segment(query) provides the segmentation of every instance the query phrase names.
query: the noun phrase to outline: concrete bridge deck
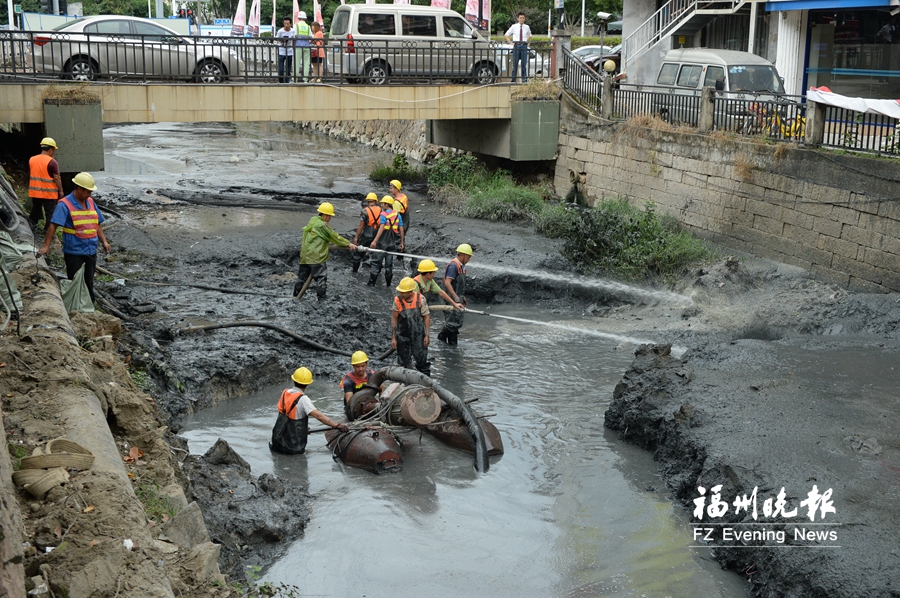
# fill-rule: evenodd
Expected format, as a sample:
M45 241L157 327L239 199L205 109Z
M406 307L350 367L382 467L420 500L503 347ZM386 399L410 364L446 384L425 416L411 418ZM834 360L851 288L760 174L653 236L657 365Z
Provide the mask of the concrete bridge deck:
M469 85L436 85L335 86L324 84L292 85L265 84L261 85L227 84L222 85L65 83L27 84L0 84L0 122L25 123L45 122L44 99L47 95L59 98L70 92L75 96L93 95L101 102L103 123L215 122L432 119L441 120L510 119L512 85L499 84L479 86Z

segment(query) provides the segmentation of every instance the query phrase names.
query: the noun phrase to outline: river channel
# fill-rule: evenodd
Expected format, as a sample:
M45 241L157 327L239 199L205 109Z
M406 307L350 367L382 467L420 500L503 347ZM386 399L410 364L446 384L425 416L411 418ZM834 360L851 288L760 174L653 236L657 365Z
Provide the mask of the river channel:
M745 595L740 577L722 571L705 550L694 549L687 515L671 503L649 453L623 443L603 427L603 415L615 386L633 359L631 347L576 331L598 327L597 322L562 314L551 320L571 329L469 315L458 347L434 347L430 355L441 384L490 417L502 434L506 454L492 460L489 473L476 474L471 455L448 448L416 433L406 434L403 472L380 477L344 466L333 460L321 436L312 436L305 456L272 455L267 446L281 385L225 401L182 419L191 452L201 454L223 437L252 467L254 474L271 473L287 478L312 495L310 523L303 537L295 539L287 555L264 571L262 580L296 585L305 596L518 596L610 596L734 597ZM135 190L170 179L188 180L192 186L246 184L253 176L284 180L286 187L307 179L309 187L364 194L371 165L390 162L389 154L285 126L249 125L211 125L148 125L106 128L107 168L97 184ZM335 417L342 413L338 381L341 370L321 377L307 390L319 409ZM545 309L527 302L490 307L493 313L540 321L549 318ZM181 219L183 226L196 226L201 220Z

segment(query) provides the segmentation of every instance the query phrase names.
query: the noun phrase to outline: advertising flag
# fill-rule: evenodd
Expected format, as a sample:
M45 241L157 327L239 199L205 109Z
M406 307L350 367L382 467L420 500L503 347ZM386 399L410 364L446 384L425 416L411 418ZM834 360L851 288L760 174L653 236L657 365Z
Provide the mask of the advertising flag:
M478 16L479 0L466 0L465 18L480 29L488 29L491 18L491 0L480 0L482 3L482 22L478 24Z
M431 0L431 6L437 8L450 9L450 0Z
M245 0L239 0L238 6L232 23L232 29L231 36L243 37L246 23L246 4Z
M258 38L259 36L260 8L260 0L253 0L250 11L248 27L247 28L247 32L251 37Z

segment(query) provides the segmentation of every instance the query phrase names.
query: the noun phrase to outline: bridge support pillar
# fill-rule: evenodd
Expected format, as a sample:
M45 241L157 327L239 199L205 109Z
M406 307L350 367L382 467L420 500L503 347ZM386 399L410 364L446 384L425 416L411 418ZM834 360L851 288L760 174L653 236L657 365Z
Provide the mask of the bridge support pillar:
M60 168L64 173L75 173L83 171L94 172L104 170L102 105L99 99L49 99L44 99L44 122L46 135L55 139L59 148L54 157L59 162Z

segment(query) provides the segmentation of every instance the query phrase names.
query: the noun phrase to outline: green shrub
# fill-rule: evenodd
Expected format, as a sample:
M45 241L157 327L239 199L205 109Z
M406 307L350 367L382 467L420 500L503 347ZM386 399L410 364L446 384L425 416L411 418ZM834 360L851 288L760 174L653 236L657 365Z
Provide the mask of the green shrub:
M377 182L387 183L393 179L398 179L404 184L425 182L426 178L426 172L424 168L417 168L409 164L405 154L398 154L394 157L391 165L379 166L373 169L369 176L370 179Z
M471 155L444 155L437 159L428 169L427 178L429 186L433 188L438 188L448 185L454 185L463 189L467 187L478 169L482 169L476 157Z
M592 209L581 212L564 236L565 240L563 252L568 259L587 268L627 279L641 279L653 274L665 277L678 273L691 263L711 257L712 253L701 241L678 229L676 221L670 217L661 217L656 214L654 204L648 201L643 211L631 205L625 199L603 200Z
M536 232L549 238L563 238L572 228L579 217L577 210L562 204L556 204L546 203L538 213L534 216L534 227Z

